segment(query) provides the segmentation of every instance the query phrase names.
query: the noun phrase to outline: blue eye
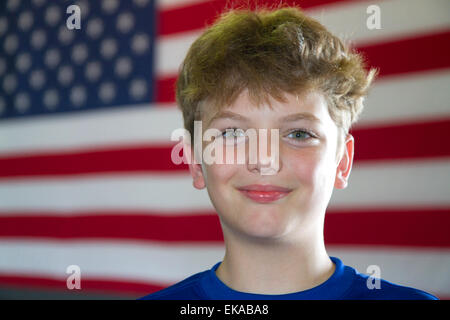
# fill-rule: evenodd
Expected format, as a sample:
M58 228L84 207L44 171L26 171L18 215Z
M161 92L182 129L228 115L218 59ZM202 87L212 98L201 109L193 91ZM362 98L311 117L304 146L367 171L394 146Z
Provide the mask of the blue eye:
M226 130L222 131L222 135L224 138L231 137L237 138L245 136L245 132L241 129L233 128L227 128Z
M314 136L307 131L303 130L295 130L287 135L287 137L292 138L298 140L305 140L313 137Z

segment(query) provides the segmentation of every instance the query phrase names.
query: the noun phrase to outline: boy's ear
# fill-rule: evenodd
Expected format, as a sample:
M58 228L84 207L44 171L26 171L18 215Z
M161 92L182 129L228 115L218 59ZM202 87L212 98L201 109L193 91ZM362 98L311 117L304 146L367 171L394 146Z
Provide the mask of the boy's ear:
M354 150L354 138L351 134L347 134L344 143L343 147L343 151L340 159L336 171L335 188L339 189L343 189L347 187L348 181L350 174L353 162Z
M198 189L202 189L206 187L206 185L202 169L202 165L200 164L194 163L194 156L192 146L189 144L184 144L183 147L183 157L185 157L185 163L188 163L190 173L193 179L193 186Z

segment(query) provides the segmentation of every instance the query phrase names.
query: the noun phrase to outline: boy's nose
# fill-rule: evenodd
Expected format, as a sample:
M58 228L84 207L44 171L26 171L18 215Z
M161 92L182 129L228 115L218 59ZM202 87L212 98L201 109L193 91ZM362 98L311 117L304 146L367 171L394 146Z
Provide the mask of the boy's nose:
M273 175L277 173L280 169L279 158L279 129L273 129L269 130L265 129L259 129L257 137L257 148L252 149L250 147L247 158L247 166L248 170L254 173L258 173L262 175ZM249 154L256 151L257 149L257 154Z

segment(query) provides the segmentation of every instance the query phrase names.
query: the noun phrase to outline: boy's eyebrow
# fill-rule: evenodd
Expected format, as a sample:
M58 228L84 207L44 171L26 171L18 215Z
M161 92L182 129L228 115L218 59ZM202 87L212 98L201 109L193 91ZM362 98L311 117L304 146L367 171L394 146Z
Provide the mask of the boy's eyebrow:
M300 120L307 120L321 123L321 120L314 115L314 114L306 112L302 112L300 113L296 113L285 116L281 118L280 117L280 122L292 122ZM250 120L246 117L236 113L229 111L223 111L219 112L208 121L208 125L212 123L214 120L221 119L231 119L243 121L247 121Z
M299 113L291 114L281 118L280 120L283 122L293 122L299 120L307 120L321 123L321 120L314 115L314 114L306 112L301 112L303 113Z
M220 111L215 115L208 121L208 125L212 123L214 121L218 119L231 119L243 121L248 121L248 118L239 114L229 111Z

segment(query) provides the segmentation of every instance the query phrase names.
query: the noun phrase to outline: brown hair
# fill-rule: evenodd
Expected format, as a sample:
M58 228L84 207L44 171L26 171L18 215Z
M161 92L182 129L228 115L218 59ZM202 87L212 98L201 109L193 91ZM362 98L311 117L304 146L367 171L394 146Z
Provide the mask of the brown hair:
M363 110L363 99L367 95L369 87L378 72L375 68L366 72L363 57L352 50L317 21L307 16L297 7L285 7L272 10L265 8L254 10L233 9L221 14L218 20L203 33L191 46L182 64L176 86L176 97L178 105L183 113L184 125L193 138L194 121L202 119L201 105L205 104L211 111L233 103L238 96L244 89L248 89L249 97L254 104L266 103L270 105L270 96L284 103L284 93L297 94L308 89L316 89L321 91L327 100L330 116L345 135Z

